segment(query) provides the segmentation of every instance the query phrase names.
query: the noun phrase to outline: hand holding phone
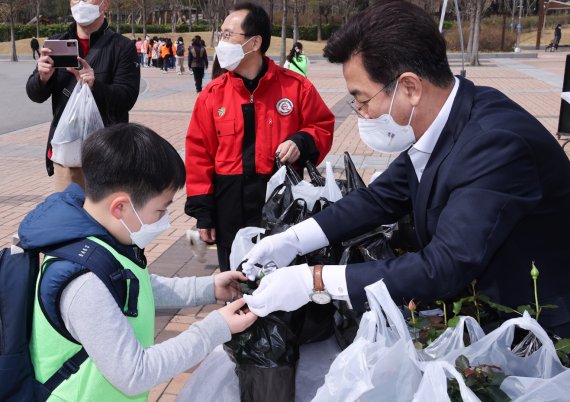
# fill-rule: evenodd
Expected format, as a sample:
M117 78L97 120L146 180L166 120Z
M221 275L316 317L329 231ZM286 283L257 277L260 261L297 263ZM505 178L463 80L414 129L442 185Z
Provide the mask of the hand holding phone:
M49 39L44 42L44 48L50 49L49 57L53 60L53 68L67 68L69 67L76 68L80 67L78 59L79 54L78 51L78 42L76 39L60 40L49 40Z

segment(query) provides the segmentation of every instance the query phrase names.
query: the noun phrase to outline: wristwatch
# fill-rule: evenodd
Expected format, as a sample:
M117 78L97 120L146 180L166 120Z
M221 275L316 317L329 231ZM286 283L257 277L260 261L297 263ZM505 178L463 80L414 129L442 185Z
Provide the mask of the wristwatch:
M331 302L332 298L330 294L325 290L324 284L322 276L323 265L315 265L313 268L313 282L314 280L313 292L310 296L311 301L317 304L327 304Z

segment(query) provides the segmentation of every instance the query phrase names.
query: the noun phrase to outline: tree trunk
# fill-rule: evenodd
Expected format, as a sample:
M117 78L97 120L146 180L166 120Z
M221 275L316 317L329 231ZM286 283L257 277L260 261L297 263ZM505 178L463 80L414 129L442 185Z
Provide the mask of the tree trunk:
M480 28L482 11L483 7L483 0L476 0L475 18L475 23L473 29L473 36L472 47L470 55L470 65L475 66L479 66L480 64L478 56L479 48Z
M16 49L15 29L14 28L14 20L13 1L15 0L10 0L9 3L9 9L10 31L12 47L12 50L11 61L15 62L19 61L18 60Z
M117 3L117 8L116 25L116 32L120 34L121 33L120 20L121 22L120 13L120 3Z
M147 33L147 23L146 4L146 0L142 0L142 15L143 33L143 34L146 39Z
M36 38L39 38L40 36L39 20L40 16L40 0L36 0Z
M274 0L269 0L269 6L268 15L269 13L271 27L273 27L274 17L273 9L274 7Z
M286 36L287 14L287 0L282 0L282 19L281 40L281 44L280 59L279 63L282 67L284 65L286 58Z
M298 19L299 16L298 1L299 0L294 0L293 9L293 41L294 43L299 41Z
M536 46L536 50L540 50L541 38L544 23L545 15L544 0L539 0L538 5L538 12L539 12L538 16L537 31Z
M317 33L317 41L322 41L322 15L321 11L320 0L318 0L317 5L318 16Z

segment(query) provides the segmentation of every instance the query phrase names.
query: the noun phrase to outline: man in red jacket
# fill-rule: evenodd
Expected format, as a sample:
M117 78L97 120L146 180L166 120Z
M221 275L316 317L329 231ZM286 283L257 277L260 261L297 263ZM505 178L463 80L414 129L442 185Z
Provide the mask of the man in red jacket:
M278 66L265 55L270 43L271 33L269 17L263 7L250 3L241 3L235 6L222 25L221 41L215 51L221 67L227 71L210 83L200 94L195 105L186 138L187 197L185 212L196 219L201 239L209 243L217 243L219 264L222 271L229 269L229 255L233 239L240 228L260 225L261 210L264 203L266 183L273 173L275 154L279 155L281 162L297 163L298 167L308 160L319 164L332 146L334 117L312 84L306 78Z

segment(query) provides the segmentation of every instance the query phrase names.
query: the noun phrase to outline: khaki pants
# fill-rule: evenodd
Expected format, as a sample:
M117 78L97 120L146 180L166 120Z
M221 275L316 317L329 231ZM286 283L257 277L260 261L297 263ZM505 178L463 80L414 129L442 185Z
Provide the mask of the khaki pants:
M58 192L64 191L71 183L76 183L80 185L83 189L85 188L83 175L81 167L66 167L60 164L54 163L54 183L55 191Z

